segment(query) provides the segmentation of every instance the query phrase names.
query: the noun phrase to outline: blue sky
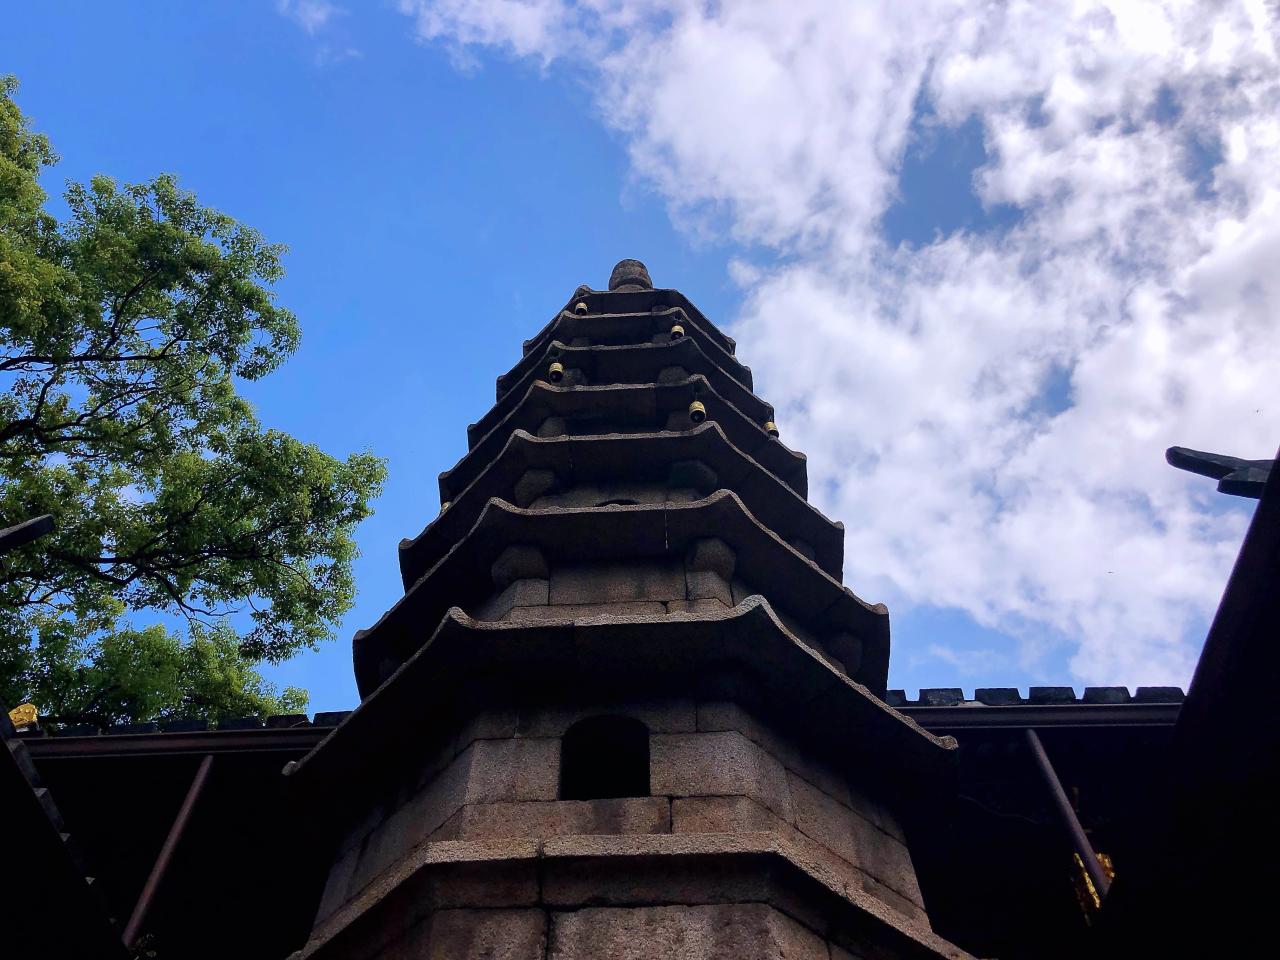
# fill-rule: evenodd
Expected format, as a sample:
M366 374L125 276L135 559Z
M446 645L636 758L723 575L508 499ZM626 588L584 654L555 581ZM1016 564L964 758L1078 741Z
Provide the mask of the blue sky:
M979 254L1002 257L1044 212L1038 201L980 178L992 162L994 115L964 110L917 79L895 149L881 146L883 176L864 191L881 199L867 210L843 197L842 173L826 174L818 193L836 195L795 230L780 205L754 214L728 163L697 167L714 147L672 134L647 106L614 117L602 103L600 86L619 77L561 63L559 51L496 32L479 3L428 24L433 5L420 3L416 21L389 4L334 9L309 24L271 3L90 5L52 2L11 9L0 45L0 69L20 77L19 102L63 157L47 187L101 173L132 181L171 171L200 198L290 247L279 299L299 315L305 333L300 351L279 373L245 388L265 424L292 432L336 455L367 448L389 460L390 479L374 516L359 529L358 600L332 644L267 672L274 681L308 687L314 710L347 708L357 701L350 668L350 635L375 620L397 597L396 543L418 531L438 510L435 478L464 451L465 428L493 402L494 380L580 281L602 287L613 262L627 255L645 260L659 285L679 287L736 337L764 397L795 413L792 442L809 455L832 516L871 531L850 544L858 559L845 576L855 593L890 603L895 633L891 685L908 687L1164 681L1185 668L1248 513L1169 480L1180 523L1208 557L1170 590L1195 594L1173 625L1178 646L1167 669L1144 652L1123 679L1085 657L1090 619L1070 604L1122 603L1104 592L1077 602L1067 574L1052 570L1024 584L1017 570L974 580L960 555L1012 516L1029 487L1001 488L1005 463L993 461L964 481L974 490L999 489L991 501L904 499L899 526L882 526L884 484L860 489L849 480L867 460L891 458L902 431L869 453L793 397L787 385L810 374L807 358L755 332L789 289L814 317L858 313L867 273L826 269L838 247L898 278L917 277L921 291L954 271L937 259L962 239ZM1063 346L1034 357L1015 449L1003 453L1011 467L1088 401L1071 399L1080 345L1056 328L1043 339ZM912 539L954 537L948 564L933 559L912 573ZM843 204L868 223L864 234L839 234L820 215ZM578 41L588 54L629 51L598 24ZM851 393L834 423L869 418L866 396ZM1200 137L1198 191L1221 160ZM855 323L827 345L852 355L864 342ZM988 526L955 531L945 516L968 509ZM906 379L872 396L886 405L915 386ZM1066 597L1041 618L1033 600L1056 590ZM1048 262L1029 238L1013 263ZM1209 428L1232 411L1209 411L1208 440L1240 441ZM657 41L673 42L669 18L651 27ZM1081 481L1092 503L1113 495ZM859 159L832 165L856 180ZM1000 601L1001 590L1026 593L1027 602ZM921 424L947 421L935 410L918 415ZM1180 437L1194 446L1193 417ZM830 283L835 301L813 300ZM1160 456L1158 437L1141 454ZM835 370L831 391L847 379Z

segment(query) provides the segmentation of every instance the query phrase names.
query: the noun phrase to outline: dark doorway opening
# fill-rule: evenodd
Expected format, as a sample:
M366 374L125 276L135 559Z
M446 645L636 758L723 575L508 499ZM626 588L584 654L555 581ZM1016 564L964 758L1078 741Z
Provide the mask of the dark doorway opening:
M649 796L649 732L646 724L632 718L617 716L597 716L578 721L565 732L561 748L560 798L566 800L582 800Z

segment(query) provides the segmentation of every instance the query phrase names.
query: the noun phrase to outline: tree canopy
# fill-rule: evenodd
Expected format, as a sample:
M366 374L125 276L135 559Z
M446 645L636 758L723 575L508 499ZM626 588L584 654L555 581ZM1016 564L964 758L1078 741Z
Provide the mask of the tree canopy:
M228 216L201 205L170 176L123 186L104 176L65 188L66 217L51 216L38 178L57 159L12 99L17 81L0 77L0 527L48 512L58 521L55 533L0 558L0 703L34 702L53 721L105 723L179 716L210 717L298 709L307 702L304 690L275 691L254 669L328 640L353 599L354 531L382 486L384 462L366 452L339 459L261 423L236 386L274 372L299 345L298 319L275 301L284 248Z

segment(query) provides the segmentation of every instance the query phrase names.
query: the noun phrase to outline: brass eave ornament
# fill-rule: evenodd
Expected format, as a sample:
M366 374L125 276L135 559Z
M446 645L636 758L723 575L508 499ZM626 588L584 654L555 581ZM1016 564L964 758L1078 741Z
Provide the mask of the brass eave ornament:
M20 729L34 725L38 719L38 708L33 704L28 702L20 705L8 711L9 720L15 728Z
M689 404L688 413L691 421L695 424L702 424L706 419L707 414L704 404L695 400Z
M564 366L557 361L550 364L548 370L548 379L553 383L560 383L564 377Z
M781 435L776 424L774 421L770 420L765 422L763 426L764 431L771 437L777 438Z
M685 331L682 325L676 324L670 328L670 339L674 341L682 339L685 335Z
M574 312L579 315L586 315L588 312L588 306L585 301L578 301L574 307Z

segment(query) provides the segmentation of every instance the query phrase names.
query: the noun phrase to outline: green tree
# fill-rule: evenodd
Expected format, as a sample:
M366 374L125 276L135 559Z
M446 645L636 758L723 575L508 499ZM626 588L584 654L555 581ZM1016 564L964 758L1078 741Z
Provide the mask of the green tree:
M0 559L0 702L34 701L49 720L104 723L182 715L207 717L301 708L307 694L293 688L277 694L253 669L327 640L353 599L353 532L381 487L385 464L363 452L341 460L259 423L235 383L269 375L294 351L300 338L297 319L276 303L271 287L282 276L281 247L181 191L171 176L123 187L103 176L65 190L66 220L49 215L37 177L56 160L45 137L34 133L13 98L16 80L0 78L0 527L46 512L56 515L56 532Z

